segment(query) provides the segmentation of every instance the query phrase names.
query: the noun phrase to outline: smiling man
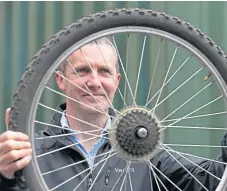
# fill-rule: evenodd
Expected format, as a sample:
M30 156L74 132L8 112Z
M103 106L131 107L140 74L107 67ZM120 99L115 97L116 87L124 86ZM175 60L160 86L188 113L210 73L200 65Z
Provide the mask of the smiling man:
M61 91L63 91L69 98L66 99L66 110L64 111L70 128L79 131L90 131L94 130L93 134L100 135L100 131L97 131L97 127L104 127L107 122L110 118L108 115L116 91L120 80L120 76L118 62L116 54L108 39L104 38L96 41L85 46L71 54L67 60L58 68L58 72L56 74L56 80ZM93 139L82 143L87 151L89 152L98 138L93 137ZM77 137L79 141L86 140L92 137L88 134L78 134ZM66 116L76 116L77 119L70 117ZM85 121L89 122L88 124L83 122Z

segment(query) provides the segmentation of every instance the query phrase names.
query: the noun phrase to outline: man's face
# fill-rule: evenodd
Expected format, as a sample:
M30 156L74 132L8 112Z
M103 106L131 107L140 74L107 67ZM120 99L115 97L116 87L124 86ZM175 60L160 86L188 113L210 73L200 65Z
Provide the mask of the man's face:
M110 102L113 103L114 95L118 86L120 78L120 74L116 70L116 56L115 56L112 48L108 45L103 45L89 44L74 52L68 59L69 62L66 65L64 75L67 79L65 79L59 75L56 75L57 82L60 89L65 92L66 95L72 98L96 109L107 111L110 106ZM89 111L94 111L83 105L79 104L74 101L67 99L67 104L71 104L75 109L81 109ZM93 95L89 95L88 91Z

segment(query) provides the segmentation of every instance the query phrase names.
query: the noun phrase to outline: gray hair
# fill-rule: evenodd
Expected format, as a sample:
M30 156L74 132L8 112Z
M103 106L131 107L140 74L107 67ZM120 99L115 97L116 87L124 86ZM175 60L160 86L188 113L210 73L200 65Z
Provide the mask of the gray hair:
M118 55L116 49L111 41L108 37L103 37L101 38L96 40L89 43L91 45L92 45L96 44L97 46L100 45L106 45L110 46L113 51L114 55L116 59L116 65L115 63L116 69L116 70L118 73L120 69L119 66ZM65 71L65 68L67 61L65 60L58 66L57 71L61 71L64 75Z

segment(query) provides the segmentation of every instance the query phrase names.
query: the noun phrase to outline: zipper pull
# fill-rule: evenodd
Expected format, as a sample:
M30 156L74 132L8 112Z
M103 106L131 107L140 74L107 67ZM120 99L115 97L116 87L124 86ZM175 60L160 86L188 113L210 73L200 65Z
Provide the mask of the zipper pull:
M105 177L105 184L108 185L110 174L111 171L110 168L109 168L107 173Z
M109 177L107 175L105 178L105 184L108 185L109 179Z
M88 181L88 188L90 188L92 184L93 181L91 176L89 176Z

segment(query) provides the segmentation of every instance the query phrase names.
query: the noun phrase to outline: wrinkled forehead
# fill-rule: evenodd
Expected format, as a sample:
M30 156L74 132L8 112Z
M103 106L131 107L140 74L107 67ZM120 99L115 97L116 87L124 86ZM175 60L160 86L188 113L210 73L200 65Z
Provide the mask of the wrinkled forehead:
M118 58L116 50L112 44L110 43L99 43L101 44L95 43L90 43L88 44L83 46L82 48L78 49L71 54L63 63L59 65L58 70L63 71L61 72L65 73L65 71L73 66L74 68L76 64L84 63L88 64L88 62L97 61L95 62L100 62L104 64L108 64L108 67L115 67L117 72L119 72L119 69Z
M115 66L117 60L116 53L114 49L111 45L105 44L88 44L84 46L72 53L68 58L71 62L75 64L79 62L92 63L94 62L99 63L104 63L106 64Z

